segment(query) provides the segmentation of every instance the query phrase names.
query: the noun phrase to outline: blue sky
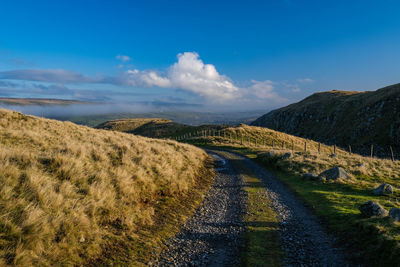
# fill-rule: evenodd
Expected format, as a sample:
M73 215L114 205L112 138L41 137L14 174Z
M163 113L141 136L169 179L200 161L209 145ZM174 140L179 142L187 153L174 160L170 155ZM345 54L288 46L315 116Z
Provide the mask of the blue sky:
M186 106L191 104L212 109L270 109L297 101L315 92L335 89L344 90L373 90L399 82L400 58L400 1L297 1L293 0L255 1L37 1L2 1L0 23L0 96L13 97L43 97L115 102L152 102Z

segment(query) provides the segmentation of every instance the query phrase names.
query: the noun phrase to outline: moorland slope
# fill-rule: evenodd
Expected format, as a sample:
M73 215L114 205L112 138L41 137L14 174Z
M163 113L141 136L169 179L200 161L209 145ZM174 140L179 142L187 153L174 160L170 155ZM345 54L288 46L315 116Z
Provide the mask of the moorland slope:
M70 123L40 118L6 110L0 110L0 266L10 265L25 266L82 266L115 264L124 265L145 263L155 247L161 247L161 241L174 233L182 222L196 206L210 181L211 173L206 166L207 156L205 152L193 146L172 141L152 139L114 131L99 130Z
M331 144L336 144L344 146L353 145L377 144L386 147L390 145L395 146L400 146L400 83L374 91L364 92L332 91L316 93L299 102L270 112L255 120L251 125L265 127L279 131Z

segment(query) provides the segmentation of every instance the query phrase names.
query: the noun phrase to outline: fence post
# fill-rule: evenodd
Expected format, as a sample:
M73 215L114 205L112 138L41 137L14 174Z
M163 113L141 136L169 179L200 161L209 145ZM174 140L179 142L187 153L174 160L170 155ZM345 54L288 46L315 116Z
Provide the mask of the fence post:
M272 140L272 148L274 148L274 140Z
M307 142L305 140L304 147L304 152L307 152Z
M390 148L392 161L394 161L394 155L393 150L391 145Z
M334 153L336 156L336 144L334 144Z
M370 152L370 156L372 159L373 155L373 144L371 144Z
M321 143L318 143L318 152L320 155L321 151Z
M349 150L350 156L352 154L351 145L349 145Z

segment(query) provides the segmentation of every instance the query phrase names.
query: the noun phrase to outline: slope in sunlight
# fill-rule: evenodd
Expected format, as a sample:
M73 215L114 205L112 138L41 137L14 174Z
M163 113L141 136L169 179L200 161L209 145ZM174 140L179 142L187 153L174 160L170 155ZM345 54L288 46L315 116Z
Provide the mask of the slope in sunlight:
M193 205L207 185L211 176L206 164L207 155L201 150L192 146L171 141L153 139L112 131L98 130L65 122L44 119L0 109L0 265L14 264L22 266L81 265L111 263L113 259L101 259L109 256L120 262L149 260L144 256L151 252L151 248L162 239L173 233L174 229L170 224L177 224L193 206L181 204L182 199ZM125 255L121 260L119 253Z

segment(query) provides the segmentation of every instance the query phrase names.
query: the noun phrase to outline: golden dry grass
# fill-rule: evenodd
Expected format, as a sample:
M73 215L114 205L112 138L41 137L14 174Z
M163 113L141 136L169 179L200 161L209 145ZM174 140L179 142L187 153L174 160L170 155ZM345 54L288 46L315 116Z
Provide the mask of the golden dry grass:
M201 150L192 146L171 141L151 139L118 132L94 129L69 123L39 118L5 110L0 110L0 265L37 266L83 265L101 256L105 244L110 244L116 238L138 243L153 238L140 236L140 227L150 226L155 222L163 199L170 199L187 194L195 185L204 165L207 155Z

